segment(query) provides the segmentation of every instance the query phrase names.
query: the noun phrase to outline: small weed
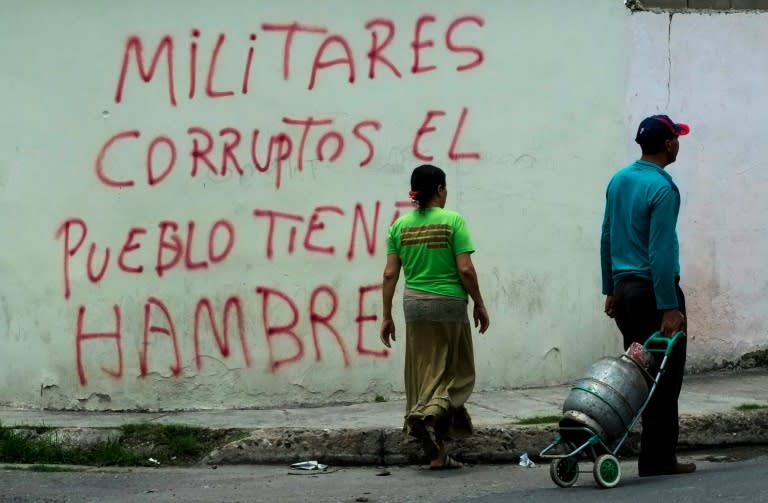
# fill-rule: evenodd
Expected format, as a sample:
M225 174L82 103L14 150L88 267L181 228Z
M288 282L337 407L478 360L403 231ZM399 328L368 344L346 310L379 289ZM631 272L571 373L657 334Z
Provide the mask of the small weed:
M375 400L375 402L379 403L384 402L386 402L386 399L382 396L380 395L376 395Z
M207 441L205 437L208 432L203 429L179 425L137 424L135 425L127 425L122 428L125 435L125 442L136 445L154 445L151 455L162 463L168 463L177 460L194 460L204 453Z
M129 466L146 465L144 457L126 448L118 441L109 441L98 444L90 451L85 452L91 456L85 456L84 462L76 463L81 464L101 466Z
M525 425L546 424L558 423L562 416L533 416L535 417L527 418L523 419L517 422L517 424Z
M760 410L764 409L768 409L768 405L760 404L749 403L745 403L740 405L736 407L735 406L736 410L743 411Z

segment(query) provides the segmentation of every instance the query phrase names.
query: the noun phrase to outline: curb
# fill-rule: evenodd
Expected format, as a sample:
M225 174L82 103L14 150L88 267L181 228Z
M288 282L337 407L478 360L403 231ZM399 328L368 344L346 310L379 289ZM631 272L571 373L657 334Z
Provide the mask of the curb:
M308 460L317 460L322 463L336 465L389 465L421 463L425 461L419 444L407 441L401 429L303 429L278 428L252 431L248 437L228 444L214 450L202 460L203 464L211 465L242 464L288 464ZM522 453L528 453L529 458L541 462L538 454L557 437L557 425L507 425L477 427L473 436L450 444L451 453L463 461L480 464L517 462ZM679 446L683 450L761 444L768 444L768 409L744 412L722 413L694 416L681 416ZM638 453L639 434L634 430L622 447L620 456L633 456Z

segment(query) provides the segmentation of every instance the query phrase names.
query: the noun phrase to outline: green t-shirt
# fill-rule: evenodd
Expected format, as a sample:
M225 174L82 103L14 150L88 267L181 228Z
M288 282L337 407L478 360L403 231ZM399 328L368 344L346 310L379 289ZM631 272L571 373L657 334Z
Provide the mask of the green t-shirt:
M470 235L463 217L456 212L439 208L428 208L423 211L415 210L402 216L394 222L389 231L387 254L398 254L404 271L406 288L446 296L467 299L468 296L459 276L455 259L456 255L463 253L471 253L475 251Z

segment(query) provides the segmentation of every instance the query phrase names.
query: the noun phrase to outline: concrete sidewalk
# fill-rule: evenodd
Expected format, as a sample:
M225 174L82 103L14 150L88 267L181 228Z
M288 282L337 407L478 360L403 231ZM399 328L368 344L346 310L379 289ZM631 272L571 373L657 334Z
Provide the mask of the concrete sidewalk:
M422 461L418 446L405 441L401 428L404 414L404 401L310 408L249 410L219 410L149 413L63 412L0 408L0 423L4 426L45 426L66 430L68 437L103 433L113 439L119 425L141 423L178 424L216 430L240 430L242 439L219 447L209 454L204 461L213 464L244 463L286 463L314 459L330 464L392 464ZM735 408L746 403L768 406L768 368L714 373L686 377L680 399L681 428L680 445L691 448L768 443L768 409L740 411ZM569 385L539 388L475 393L467 404L477 432L472 438L451 444L452 453L469 462L502 462L515 461L525 451L533 458L557 436L556 425L521 425L520 421L539 416L559 416ZM637 451L637 434L626 441L626 455Z

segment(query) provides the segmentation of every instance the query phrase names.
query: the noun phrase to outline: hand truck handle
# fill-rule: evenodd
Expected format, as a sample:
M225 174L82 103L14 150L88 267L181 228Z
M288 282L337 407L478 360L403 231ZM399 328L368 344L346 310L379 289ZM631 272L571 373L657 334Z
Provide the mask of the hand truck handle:
M644 345L644 346L649 352L664 353L664 356L669 356L678 340L686 336L682 330L677 332L670 338L662 335L660 331L657 331L648 338ZM651 347L652 344L656 347Z

